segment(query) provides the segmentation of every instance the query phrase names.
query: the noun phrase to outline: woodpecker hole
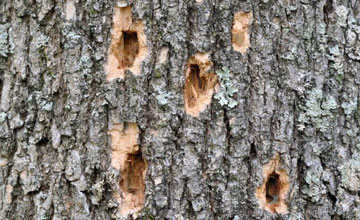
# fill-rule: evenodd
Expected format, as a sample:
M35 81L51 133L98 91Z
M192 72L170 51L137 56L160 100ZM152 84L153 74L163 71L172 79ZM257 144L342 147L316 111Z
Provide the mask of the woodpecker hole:
M279 175L274 172L269 177L266 184L266 202L269 204L273 204L279 201L280 185L279 179Z
M109 132L111 136L112 158L111 164L116 169L120 171L119 190L115 191L113 196L118 201L120 214L125 217L131 215L133 215L143 208L145 197L145 178L147 170L147 163L141 151L141 147L138 142L139 134L139 129L136 123L125 122L113 125Z
M128 154L122 171L122 177L120 182L121 184L122 191L126 193L130 193L134 195L138 195L139 197L143 197L145 188L143 177L143 172L144 172L146 168L146 164L144 159L143 159L141 151L139 151L134 154Z
M107 76L107 78L109 81L116 78L125 78L125 71L127 70L131 71L135 75L139 75L141 72L141 64L148 54L148 49L146 43L146 37L144 31L145 26L142 20L132 21L132 15L130 6L121 8L115 6L114 11L112 34L112 38L110 46L108 52L108 57L105 69Z
M260 206L264 209L272 213L276 213L281 214L288 212L287 211L286 199L289 188L289 183L288 176L285 171L279 168L279 157L276 157L263 167L263 175L264 181L262 185L256 190L256 196L258 199Z
M205 110L205 109L211 102L212 97L214 90L214 88L217 82L217 77L215 73L206 73L212 67L212 63L209 59L207 54L201 53L197 53L197 54L189 58L186 70L186 78L184 90L185 105L185 109L188 114L194 117L198 117L201 111Z
M121 58L119 61L120 65L119 67L120 69L125 68L130 68L133 66L135 58L136 58L139 52L139 46L137 34L136 32L125 32L124 30L123 35L123 41L122 39L123 46L122 46L118 48L123 48L123 56L119 57Z
M200 77L200 69L198 65L196 64L191 64L190 67L190 71L186 81L185 90L189 92L187 93L188 97L187 98L188 102L188 106L191 107L195 106L196 104L196 102L199 92L201 92L202 88L202 81Z

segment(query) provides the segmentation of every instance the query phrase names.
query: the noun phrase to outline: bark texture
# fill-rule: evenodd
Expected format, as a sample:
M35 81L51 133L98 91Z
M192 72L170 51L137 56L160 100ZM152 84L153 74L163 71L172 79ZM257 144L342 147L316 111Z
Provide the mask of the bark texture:
M0 219L102 219L233 219L317 219L352 220L360 218L360 0L136 0L132 1L88 0L0 0ZM136 123L139 128L138 144L147 165L144 206L141 212L127 217L121 215L118 201L114 196L121 188L122 173L111 165L112 155L110 129L122 123ZM112 20L114 7L132 6L132 20L143 20L149 54L142 63L140 75L136 75L127 70L124 77L108 81L104 70L111 41ZM219 87L209 106L196 117L186 114L184 96L188 58L198 53L208 53L214 68L208 73L218 73ZM236 12L252 21L248 26L240 21L236 31L231 30ZM234 50L232 41L239 43L243 39L249 40L250 48ZM269 207L263 207L256 191L265 191L261 198ZM278 211L276 203L279 199L287 212ZM241 33L243 26L249 33L249 39Z

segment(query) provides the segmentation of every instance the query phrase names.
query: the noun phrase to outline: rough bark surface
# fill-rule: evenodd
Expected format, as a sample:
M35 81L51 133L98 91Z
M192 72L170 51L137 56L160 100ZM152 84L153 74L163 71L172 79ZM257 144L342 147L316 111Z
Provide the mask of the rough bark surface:
M132 218L141 219L329 219L360 220L360 1L352 0L140 0L115 2L110 0L0 0L0 219L127 219L120 213L118 201L113 195L120 190L121 172L111 165L112 152L109 131L115 124L136 123L139 128L139 146L147 164L144 208ZM111 41L112 20L114 7L132 6L132 19L143 21L149 55L143 61L140 74L136 75L127 70L124 77L108 81L104 70ZM197 118L186 114L184 104L184 89L188 59L198 52L210 54L210 59L224 89ZM252 17L248 30L250 45L244 53L235 51L232 42L232 29L234 17L237 12L251 13ZM286 191L281 190L283 173L287 175L289 187L285 197L286 213L270 212L276 208L263 209L255 192L262 186L267 187L263 201L273 203L277 201L277 193ZM265 178L263 169L278 155L277 168ZM223 99L231 96L231 103ZM239 34L236 42L244 38Z

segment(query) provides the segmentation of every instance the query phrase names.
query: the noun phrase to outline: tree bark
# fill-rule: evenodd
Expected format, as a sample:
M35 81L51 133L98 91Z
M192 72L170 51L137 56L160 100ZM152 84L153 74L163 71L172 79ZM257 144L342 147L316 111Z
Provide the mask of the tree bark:
M349 220L360 219L360 4L357 0L143 0L124 1L96 0L9 0L0 2L0 219L222 219L345 219ZM109 80L105 68L109 58L115 7L130 7L133 21L143 21L148 52L141 64L140 74L135 74L129 69L124 69L124 76ZM203 91L205 75L217 73L218 78L210 104L196 116L186 114L184 90L188 73L196 80L187 91L200 91L195 98ZM137 135L131 136L133 151L119 151L126 160L116 167L115 134L120 135L121 142L127 135L126 125L132 127ZM125 192L135 196L142 193L144 198L138 211L123 214L121 208ZM212 66L203 73L200 64L189 63L189 59L198 53L207 54ZM140 38L129 32L121 42L133 42ZM134 54L125 63L131 65ZM127 47L126 53L138 50ZM234 45L244 41L247 45Z

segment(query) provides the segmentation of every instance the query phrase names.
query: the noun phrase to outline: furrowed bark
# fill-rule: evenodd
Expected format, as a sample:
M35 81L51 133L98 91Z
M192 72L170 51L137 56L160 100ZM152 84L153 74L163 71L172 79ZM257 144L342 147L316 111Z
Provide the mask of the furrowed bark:
M214 0L179 1L171 0L114 1L44 0L15 1L0 1L0 219L205 219L360 219L359 191L360 187L360 106L359 102L360 66L360 2L340 0L279 0L218 1ZM210 84L214 87L214 95L199 112L189 114L186 109L186 88L197 100ZM199 53L208 55L211 68L196 75L198 69L191 70L189 59ZM114 29L114 16L119 8L131 9L131 26ZM108 69L110 60L117 64ZM117 136L121 141L114 145Z

